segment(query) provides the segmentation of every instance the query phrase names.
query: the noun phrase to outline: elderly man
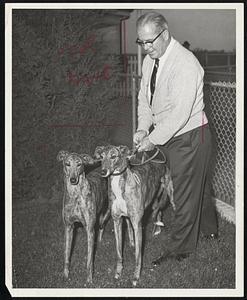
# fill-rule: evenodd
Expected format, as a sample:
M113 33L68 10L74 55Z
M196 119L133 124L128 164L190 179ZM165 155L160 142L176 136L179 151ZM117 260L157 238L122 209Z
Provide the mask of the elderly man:
M175 259L180 260L186 257L196 249L200 229L207 238L217 238L217 221L215 207L212 202L208 179L208 168L211 151L211 134L204 108L203 95L203 81L204 71L195 56L172 37L169 31L167 22L163 15L152 11L141 16L137 21L137 43L142 46L147 54L143 62L141 85L138 98L138 127L133 139L138 148L139 152L153 150L156 144L166 155L171 170L174 187L174 199L176 207L174 223L171 235L171 244L167 249L163 249L162 255L153 261L154 267L169 259Z

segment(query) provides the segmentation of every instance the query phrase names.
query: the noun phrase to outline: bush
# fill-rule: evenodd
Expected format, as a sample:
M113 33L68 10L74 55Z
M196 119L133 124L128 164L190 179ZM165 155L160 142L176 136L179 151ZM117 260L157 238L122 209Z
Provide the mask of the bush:
M117 78L121 66L117 56L111 56L103 52L104 43L100 33L97 29L105 14L105 10L13 10L13 84L12 95L13 109L12 113L13 131L13 199L25 198L30 199L39 193L46 197L50 196L51 186L55 186L58 172L56 158L58 151L64 149L77 152L92 153L97 144L108 141L110 128L106 124L111 124L118 108L119 104L113 93Z

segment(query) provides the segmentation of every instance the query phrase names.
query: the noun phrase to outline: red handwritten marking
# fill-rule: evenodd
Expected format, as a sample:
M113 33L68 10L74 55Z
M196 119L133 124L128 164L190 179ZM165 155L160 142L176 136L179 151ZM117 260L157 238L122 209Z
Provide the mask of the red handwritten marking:
M94 54L96 51L96 49L92 47L95 42L96 38L96 36L95 35L91 35L81 46L75 45L67 46L67 45L58 49L58 54L61 56L65 54L66 53L71 56L73 56L77 54L84 55L86 51L91 50Z
M110 78L110 65L106 64L105 64L102 71L98 71L94 74L86 74L79 76L77 75L73 72L69 71L68 74L68 79L67 77L68 82L72 84L77 86L82 82L88 86L92 85L94 81L95 82L101 80L109 80Z
M48 144L39 144L35 146L37 147L36 148L39 150L45 150L43 149L47 150L48 146Z
M95 35L91 35L93 36L89 37L89 39L87 39L85 43L80 49L80 54L83 55L86 51L87 50L89 49L95 53L97 51L93 48L92 47L93 43L94 44L96 38Z
M206 124L204 123L205 117L204 112L202 112L202 119L201 134L201 143L204 143L204 127L207 126L207 122Z
M204 127L203 129L204 123L204 114L202 110L202 120L201 133L201 143L205 142L203 141L203 137L204 133L203 131Z
M49 146L48 144L40 144L36 145L37 152L41 152L40 153L44 159L45 158L46 158L48 154L48 150Z
M91 123L93 124L87 123L89 124L53 124L49 125L49 127L56 128L74 128L91 127L96 127L94 128L103 127L119 127L126 126L126 124L116 124L118 123L110 124L103 124Z

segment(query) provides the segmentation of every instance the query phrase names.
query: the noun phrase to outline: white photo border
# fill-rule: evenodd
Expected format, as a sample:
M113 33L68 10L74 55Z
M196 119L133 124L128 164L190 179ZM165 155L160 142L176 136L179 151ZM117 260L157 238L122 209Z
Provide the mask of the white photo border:
M6 3L5 6L5 111L5 217L5 226L6 230L5 241L5 261L6 265L5 274L6 285L10 293L14 297L44 297L48 296L61 297L133 297L179 297L198 296L219 297L223 296L228 297L238 297L243 296L244 286L244 216L243 180L244 178L243 157L244 153L243 149L244 141L244 3L138 3L32 3ZM47 289L37 289L13 288L12 283L12 171L12 69L12 9L107 9L123 9L236 9L236 117L236 125L237 129L236 142L236 202L235 206L236 222L236 289L130 289Z

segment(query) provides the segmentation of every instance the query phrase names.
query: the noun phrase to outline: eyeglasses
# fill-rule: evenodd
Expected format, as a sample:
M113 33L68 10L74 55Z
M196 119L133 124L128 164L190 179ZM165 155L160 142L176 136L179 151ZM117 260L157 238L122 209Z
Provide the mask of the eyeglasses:
M163 29L153 40L142 41L137 38L136 41L137 44L143 47L146 45L150 48L151 47L152 47L154 42L155 42L156 39L158 39L158 37L167 29Z

